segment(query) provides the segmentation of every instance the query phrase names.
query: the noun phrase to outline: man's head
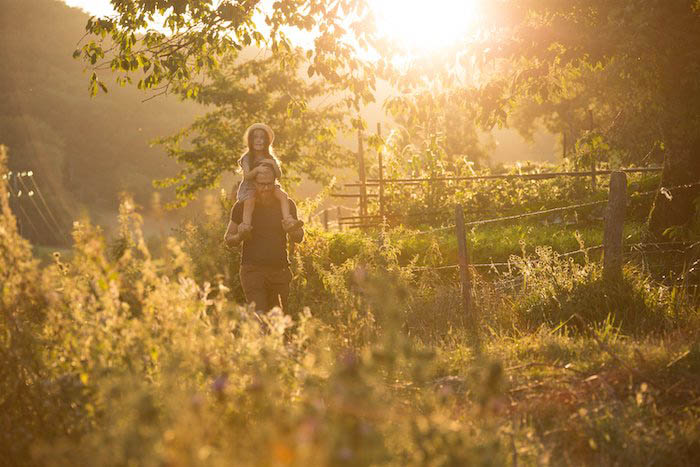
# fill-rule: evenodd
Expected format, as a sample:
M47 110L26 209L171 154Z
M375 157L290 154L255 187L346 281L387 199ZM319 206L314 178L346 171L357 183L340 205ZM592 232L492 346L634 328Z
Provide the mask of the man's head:
M256 194L256 198L266 201L274 198L275 180L275 175L273 170L268 165L261 165L259 171L255 179Z

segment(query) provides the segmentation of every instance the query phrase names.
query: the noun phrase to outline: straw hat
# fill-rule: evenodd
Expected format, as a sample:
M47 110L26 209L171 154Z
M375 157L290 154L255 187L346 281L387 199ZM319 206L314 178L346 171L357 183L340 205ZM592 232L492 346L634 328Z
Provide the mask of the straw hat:
M268 137L269 144L272 145L274 138L274 133L272 129L267 125L263 123L254 123L248 127L244 135L244 139L247 143L249 136L251 132L258 129L265 131Z

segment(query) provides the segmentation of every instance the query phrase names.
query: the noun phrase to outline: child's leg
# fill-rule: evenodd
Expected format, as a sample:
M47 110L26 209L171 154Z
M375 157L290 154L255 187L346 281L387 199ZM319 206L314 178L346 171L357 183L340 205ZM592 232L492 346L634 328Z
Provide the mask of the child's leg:
M303 226L303 221L298 220L294 218L291 214L289 206L289 198L287 194L278 186L275 190L274 194L281 204L282 218L282 225L285 231L291 231Z
M255 199L256 198L252 197L243 201L243 207L242 224L245 224L249 226L252 224L252 217L255 205Z

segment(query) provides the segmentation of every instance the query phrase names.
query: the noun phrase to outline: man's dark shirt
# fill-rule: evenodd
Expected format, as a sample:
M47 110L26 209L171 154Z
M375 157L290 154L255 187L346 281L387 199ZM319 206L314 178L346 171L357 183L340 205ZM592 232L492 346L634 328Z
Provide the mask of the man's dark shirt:
M281 224L282 218L281 206L278 200L275 198L266 204L256 200L252 218L252 236L243 242L241 260L241 264L248 265L271 266L288 266L286 234ZM230 219L237 224L242 223L243 207L243 202L238 202L232 207ZM290 214L297 220L297 210L294 202L289 199L290 209Z

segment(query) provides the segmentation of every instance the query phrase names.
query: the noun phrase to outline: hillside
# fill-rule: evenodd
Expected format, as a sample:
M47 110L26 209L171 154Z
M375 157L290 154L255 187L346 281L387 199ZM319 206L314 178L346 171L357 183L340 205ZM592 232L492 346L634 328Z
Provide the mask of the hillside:
M149 148L149 141L156 137L171 134L191 121L198 110L194 104L180 102L175 96L161 97L145 102L146 95L134 88L120 88L113 83L108 94L102 93L91 100L87 90L87 77L83 72L83 64L71 57L89 15L55 0L0 0L0 57L4 69L0 77L0 97L4 110L0 116L0 143L10 148L10 170L33 170L37 181L52 208L65 223L84 212L92 214L104 211L116 211L119 192L130 191L139 203L146 205L153 190L151 180L175 173L175 164L167 158L161 148ZM52 241L45 232L33 233L28 235L39 241ZM30 200L25 199L25 210L32 216ZM43 221L37 217L34 222L38 227Z

